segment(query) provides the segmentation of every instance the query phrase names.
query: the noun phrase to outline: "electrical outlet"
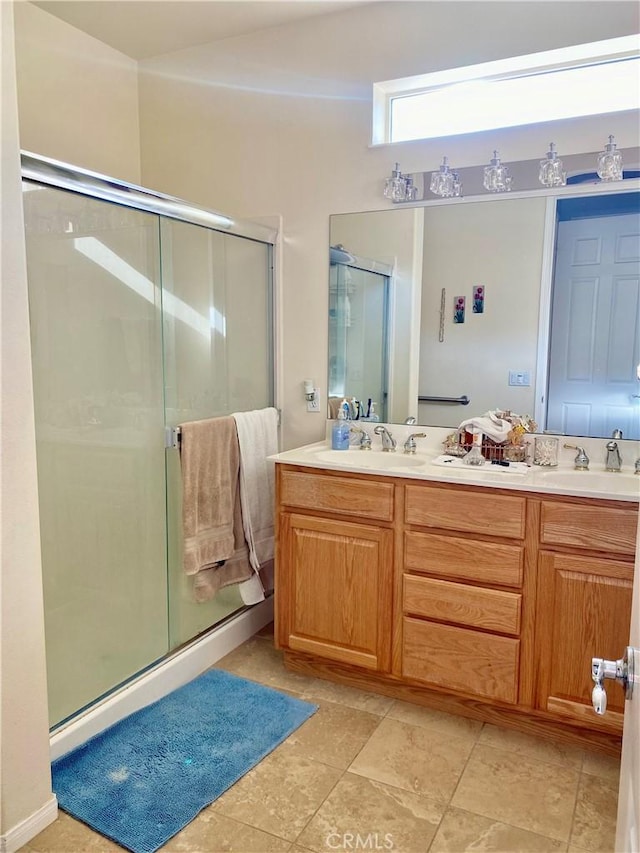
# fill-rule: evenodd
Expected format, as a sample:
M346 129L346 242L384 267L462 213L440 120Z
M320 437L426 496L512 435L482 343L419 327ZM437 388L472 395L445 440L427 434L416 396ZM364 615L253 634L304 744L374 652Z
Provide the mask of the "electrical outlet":
M307 412L320 413L320 404L318 390L314 389L315 391L313 400L307 400Z

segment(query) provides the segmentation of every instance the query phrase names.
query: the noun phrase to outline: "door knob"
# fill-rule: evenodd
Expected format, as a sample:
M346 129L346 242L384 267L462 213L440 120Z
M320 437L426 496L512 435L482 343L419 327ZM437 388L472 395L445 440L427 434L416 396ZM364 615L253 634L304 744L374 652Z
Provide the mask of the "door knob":
M607 679L615 680L625 688L625 699L632 699L634 680L634 649L628 646L622 659L614 661L599 658L592 658L592 677L595 684L592 693L592 701L595 712L599 715L605 715L607 704L607 697L603 682Z

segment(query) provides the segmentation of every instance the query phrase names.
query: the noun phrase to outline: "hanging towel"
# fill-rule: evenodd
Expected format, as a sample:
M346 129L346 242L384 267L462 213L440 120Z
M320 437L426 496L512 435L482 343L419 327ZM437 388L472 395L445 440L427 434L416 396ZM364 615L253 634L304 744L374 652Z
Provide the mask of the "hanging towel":
M183 488L183 532L184 536L183 567L186 575L193 575L233 556L235 550L234 527L234 511L239 484L239 451L235 422L232 417L223 417L186 423L181 425L181 464Z
M239 587L244 603L255 603L264 599L264 588L257 574L262 566L272 560L274 555L275 472L273 463L266 458L279 452L277 433L278 415L275 407L234 414L240 451L240 500L244 533L249 552L249 560L256 574L248 581Z
M249 554L244 535L240 502L239 477L239 463L238 465L238 485L234 507L234 553L230 558L212 567L201 569L193 578L193 592L195 601L200 603L211 600L221 588L246 581L255 575L249 561Z
M500 418L493 412L489 411L485 415L469 419L462 422L459 427L459 431L465 430L473 434L481 433L497 443L502 443L507 441L509 433L512 429L512 424L508 421Z

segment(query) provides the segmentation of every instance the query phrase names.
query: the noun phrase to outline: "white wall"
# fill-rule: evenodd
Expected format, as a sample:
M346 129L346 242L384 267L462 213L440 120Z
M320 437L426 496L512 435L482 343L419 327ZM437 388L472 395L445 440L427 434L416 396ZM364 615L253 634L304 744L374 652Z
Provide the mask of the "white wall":
M457 166L486 164L494 147L499 147L506 162L537 157L546 152L551 133L561 152L600 150L609 133L615 133L622 148L638 145L637 116L628 114L582 119L447 139L371 148L371 85L374 81L638 32L638 9L635 3L554 2L488 3L482 2L382 2L189 50L141 63L140 91L143 183L243 217L274 213L284 217L284 379L282 393L285 447L321 438L325 429L317 415L307 414L300 385L305 376L326 377L327 339L328 224L330 214L387 207L381 196L383 181L397 159L405 172L435 168L445 152Z
M13 37L13 9L10 3L0 3L0 32L2 52L2 89L1 116L2 132L0 214L2 245L0 272L1 282L1 489L0 653L0 849L14 849L29 840L30 833L22 834L21 823L34 819L37 832L56 817L56 806L51 794L44 643L44 633L33 412L23 219L22 213Z
M16 61L21 149L135 183L140 183L140 140L138 117L137 62L27 2L19 2L15 4Z

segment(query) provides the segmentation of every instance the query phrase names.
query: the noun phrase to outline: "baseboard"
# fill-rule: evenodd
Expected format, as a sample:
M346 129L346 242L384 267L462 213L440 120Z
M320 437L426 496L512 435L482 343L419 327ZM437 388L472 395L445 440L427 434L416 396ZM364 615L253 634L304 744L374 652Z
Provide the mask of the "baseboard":
M53 793L48 802L35 812L11 829L7 834L0 836L0 853L14 853L22 847L56 820L58 812L57 798Z
M196 677L248 639L273 620L273 595L257 604L180 650L69 722L53 733L50 739L51 760L55 760L130 714L159 699Z

